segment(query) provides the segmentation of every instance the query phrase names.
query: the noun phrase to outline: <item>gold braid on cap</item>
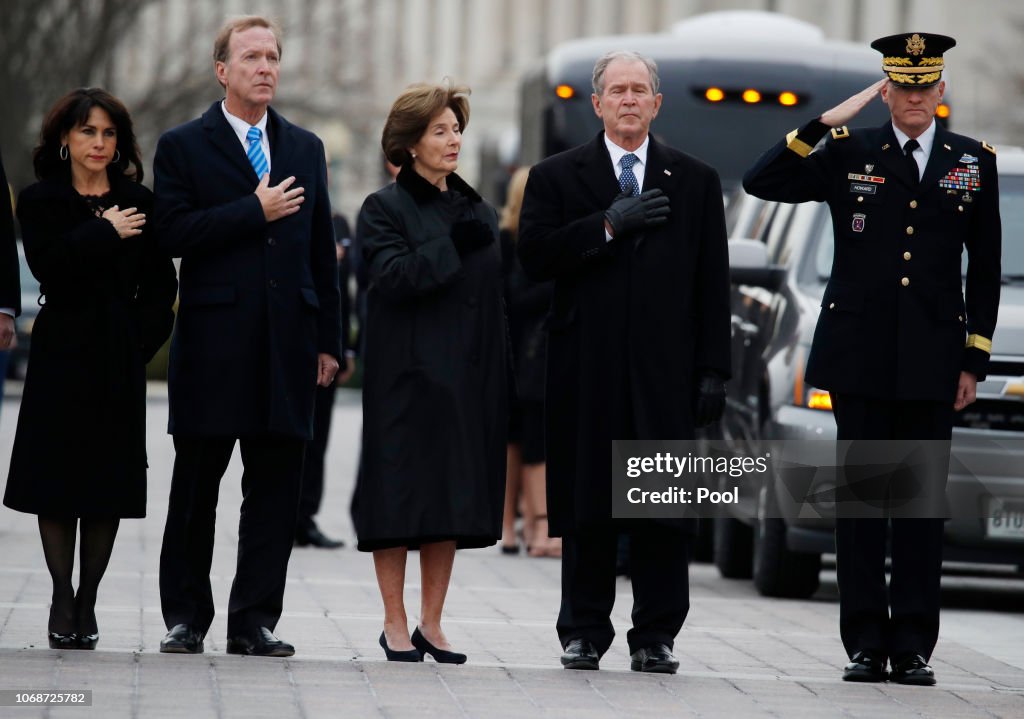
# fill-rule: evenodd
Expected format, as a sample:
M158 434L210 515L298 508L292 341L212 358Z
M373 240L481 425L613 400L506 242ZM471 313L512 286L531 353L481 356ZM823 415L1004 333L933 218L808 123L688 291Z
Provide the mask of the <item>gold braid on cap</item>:
M909 85L922 84L922 85L937 82L941 76L941 71L924 74L916 74L916 75L894 72L886 70L890 79L895 82Z
M930 67L903 67L895 65L883 65L883 70L886 72L897 72L907 74L928 74L936 71L940 71L944 69L944 65L941 63L941 58L937 58L940 62L937 66L934 65Z
M883 57L883 65L902 66L913 66L913 61L905 57Z
M922 58L918 60L918 66L943 66L944 60L942 56L937 57L932 57Z

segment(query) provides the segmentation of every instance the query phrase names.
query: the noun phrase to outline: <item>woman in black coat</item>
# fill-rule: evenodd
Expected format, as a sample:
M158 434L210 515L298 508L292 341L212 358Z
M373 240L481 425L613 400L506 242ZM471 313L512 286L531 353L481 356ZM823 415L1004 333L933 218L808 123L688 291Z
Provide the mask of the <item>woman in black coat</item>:
M142 168L129 114L120 101L99 88L69 92L52 108L44 122L33 165L40 181L21 192L17 207L28 265L41 284L42 308L34 324L28 372L23 393L4 502L9 508L37 515L45 558L54 584L48 629L51 648L94 649L99 637L94 608L99 584L108 562L121 517L144 517L146 498L145 403L145 365L170 334L176 285L173 263L158 254L154 240L143 230L153 195L140 184ZM71 583L78 529L81 534L80 582L76 593Z
M369 281L365 353L363 451L352 513L361 551L372 551L385 610L384 629L379 640L389 660L419 661L428 652L436 661L463 663L466 655L452 652L439 624L456 548L490 546L500 537L503 498L508 394L506 339L496 212L454 172L469 111L466 88L419 84L406 90L393 104L381 138L386 157L401 168L397 181L368 197L359 215L359 230ZM423 593L420 622L410 640L403 598L407 551L419 548Z

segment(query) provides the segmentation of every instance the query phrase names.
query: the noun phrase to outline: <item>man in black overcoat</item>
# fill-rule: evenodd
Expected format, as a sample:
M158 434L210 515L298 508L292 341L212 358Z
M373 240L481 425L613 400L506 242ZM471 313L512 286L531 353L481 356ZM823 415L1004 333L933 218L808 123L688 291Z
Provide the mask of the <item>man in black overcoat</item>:
M316 136L288 122L269 106L276 90L281 52L279 30L263 17L240 17L227 22L216 40L214 51L216 74L226 94L198 119L163 134L155 155L155 224L161 246L181 260L179 308L169 364L170 433L174 436L176 454L160 567L161 605L168 633L161 643L162 652L199 653L215 612L210 577L218 486L237 441L244 466L237 568L229 597L227 653L289 657L295 649L272 634L281 614L287 566L294 537L305 444L312 436L314 390L333 381L341 360L338 281L323 145Z
M14 318L21 312L20 277L19 266L13 222L11 194L0 157L0 353L5 352L11 347L15 337L15 327ZM6 368L6 362L0 362L0 391L3 386L3 373Z
M790 134L765 153L743 179L748 192L766 199L786 202L825 201L830 205L835 241L834 265L823 298L806 371L806 383L830 392L840 440L939 440L928 445L943 448L940 460L921 477L941 498L946 479L953 414L975 401L977 381L985 378L999 302L1001 235L995 150L989 144L947 131L934 120L946 86L941 79L944 52L956 44L951 37L921 33L904 33L875 40L871 46L883 53L883 79ZM850 659L843 676L844 680L933 685L935 675L928 663L938 637L943 533L943 516L909 517L839 516L836 531L841 637ZM877 128L849 130L845 125L879 93L889 108L892 120ZM885 576L886 534L891 533L892 577L887 593ZM965 302L961 274L963 248L968 252ZM818 150L811 151L830 132L831 138Z
M612 520L611 443L617 439L693 439L695 427L717 420L724 406L724 381L729 375L730 316L727 242L720 182L714 169L657 141L648 130L661 105L656 64L634 52L612 52L595 64L592 103L605 128L593 141L543 161L530 171L520 222L519 254L526 274L537 280L555 280L550 318L546 387L546 436L549 526L552 536L563 536L562 601L557 626L566 668L594 670L615 636L610 616L614 601L617 536L623 531L629 535L634 604L628 640L632 670L674 673L679 665L670 651L689 608L687 546L692 528L682 520Z

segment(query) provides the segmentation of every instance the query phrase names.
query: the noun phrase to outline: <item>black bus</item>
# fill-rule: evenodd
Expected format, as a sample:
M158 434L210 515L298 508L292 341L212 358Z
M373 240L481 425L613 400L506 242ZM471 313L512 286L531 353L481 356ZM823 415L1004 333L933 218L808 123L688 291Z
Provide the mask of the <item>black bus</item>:
M825 39L819 27L775 13L752 11L728 11L700 15L678 23L668 33L601 37L567 42L553 49L542 64L526 74L521 84L521 130L520 163L526 165L590 140L602 127L591 106L591 74L596 59L610 50L634 50L658 62L663 105L651 128L657 138L704 161L718 169L726 193L740 185L742 175L761 153L785 134L881 78L881 56L867 46ZM880 98L863 110L855 121L857 125L879 125L890 116ZM947 124L950 110L945 104L939 108L940 121Z

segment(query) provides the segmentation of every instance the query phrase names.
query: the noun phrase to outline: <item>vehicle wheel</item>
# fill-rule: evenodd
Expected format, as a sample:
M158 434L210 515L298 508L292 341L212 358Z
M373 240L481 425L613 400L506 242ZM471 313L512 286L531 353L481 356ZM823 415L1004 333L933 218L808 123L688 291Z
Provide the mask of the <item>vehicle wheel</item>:
M753 573L753 532L751 527L732 517L716 517L714 521L714 562L722 577L732 579L750 579Z
M817 554L794 552L786 546L786 524L781 518L769 518L758 519L758 529L754 550L754 583L760 594L765 596L787 598L808 598L816 592L819 586L819 575L821 567L821 556Z

